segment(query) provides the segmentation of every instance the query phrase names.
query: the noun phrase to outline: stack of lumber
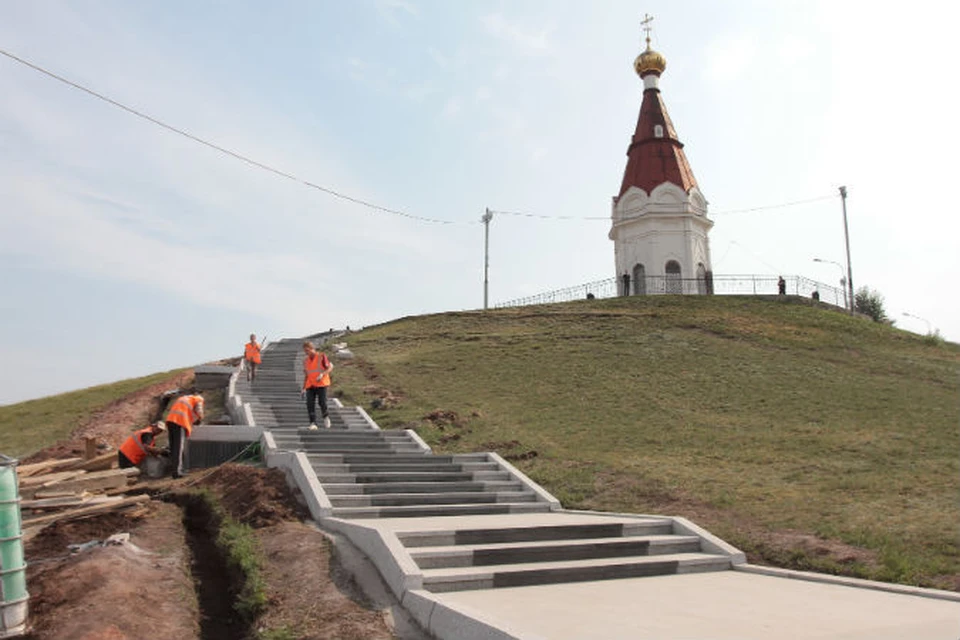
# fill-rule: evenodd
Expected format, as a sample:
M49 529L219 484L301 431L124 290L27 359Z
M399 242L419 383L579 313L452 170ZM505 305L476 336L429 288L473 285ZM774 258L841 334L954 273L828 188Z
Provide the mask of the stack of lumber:
M44 527L54 522L78 519L134 507L150 500L148 495L125 495L126 491L141 473L138 468L116 469L117 457L116 451L87 459L81 458L55 459L33 464L23 465L17 468L24 538L32 537Z

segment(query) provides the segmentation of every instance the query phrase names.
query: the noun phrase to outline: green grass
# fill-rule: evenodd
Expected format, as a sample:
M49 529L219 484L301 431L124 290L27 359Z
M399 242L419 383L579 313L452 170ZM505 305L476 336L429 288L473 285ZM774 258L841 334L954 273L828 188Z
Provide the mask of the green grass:
M956 524L960 520L957 412L959 347L791 299L650 296L407 318L352 334L347 340L359 361L338 364L335 383L347 402L363 404L383 427L414 427L437 452L495 449L508 456L523 454L516 464L570 507L649 512L678 511L774 563L914 584L953 585L960 571ZM758 542L761 533L796 530L871 552L872 562L837 565L834 559L794 549L782 558L782 549ZM371 392L388 390L401 399L397 407L370 410ZM423 418L436 408L457 412L453 424Z
M216 532L216 544L223 556L226 567L234 578L233 583L236 590L234 608L241 617L248 622L252 621L265 610L267 603L265 583L262 574L263 559L259 543L253 530L250 526L236 521L227 513L214 493L206 489L199 489L194 492L195 498L204 501L211 517L211 528Z
M184 370L175 370L103 385L0 407L0 452L12 457L24 457L58 440L65 439L81 424L97 411L110 403L138 390L174 377Z

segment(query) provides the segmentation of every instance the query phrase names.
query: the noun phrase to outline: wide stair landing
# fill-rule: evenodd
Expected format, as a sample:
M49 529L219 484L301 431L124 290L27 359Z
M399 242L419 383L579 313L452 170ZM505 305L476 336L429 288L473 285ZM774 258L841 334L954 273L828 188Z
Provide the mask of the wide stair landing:
M423 589L435 592L496 588L722 570L731 568L731 556L722 552L705 552L702 537L682 528L671 518L595 516L558 511L541 489L500 463L499 459L488 453L435 455L409 430L380 430L361 409L330 401L331 429L308 430L305 405L300 398L302 340L281 340L266 348L256 382L251 387L241 374L235 389L250 404L256 424L271 432L278 448L305 453L333 510L328 525L346 531L359 526L377 530L381 536L394 536L422 575Z

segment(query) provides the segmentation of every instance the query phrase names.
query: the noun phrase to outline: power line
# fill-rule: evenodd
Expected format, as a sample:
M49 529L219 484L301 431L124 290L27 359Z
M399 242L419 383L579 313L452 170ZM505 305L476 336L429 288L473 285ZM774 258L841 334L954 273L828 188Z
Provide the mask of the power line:
M478 224L475 222L444 220L420 216L375 204L340 192L301 178L206 140L122 103L78 83L72 81L0 48L1 54L27 67L149 122L242 162L335 197L377 211L420 221L438 224ZM838 196L828 195L803 200L743 209L714 212L710 215L724 215L762 211L794 206L831 199ZM553 216L523 212L490 210L492 214L550 220L581 220L610 221L610 216Z
M837 198L839 196L833 195L826 195L802 200L772 205L741 209L715 212L711 212L711 215L725 215L769 210L794 206L816 202Z
M255 167L320 191L332 196L378 211L421 221L442 224L453 224L454 221L429 218L381 206L334 190L300 178L236 152L213 143L142 112L21 58L5 50L0 49L1 54L38 72L108 103L131 114L184 137Z

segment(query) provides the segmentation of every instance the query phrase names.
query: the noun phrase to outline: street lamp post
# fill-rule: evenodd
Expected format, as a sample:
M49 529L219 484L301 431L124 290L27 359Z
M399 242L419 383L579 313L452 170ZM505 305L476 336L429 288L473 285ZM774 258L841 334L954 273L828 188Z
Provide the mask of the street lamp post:
M484 310L488 310L488 283L489 261L489 224L493 217L493 213L487 207L484 214L481 218L481 222L485 224L484 271Z
M846 201L847 191L845 186L840 186L839 189L842 201L843 216L845 239L847 263L847 285L849 292L849 310L852 315L855 310L855 301L852 276L852 270L850 254L850 245L847 220Z
M924 318L907 312L903 312L904 316L920 320L926 323L927 329L927 335L933 335L932 325L929 321Z
M814 262L833 264L839 268L841 273L840 284L844 297L844 308L845 310L849 309L848 298L846 286L846 279L843 266L839 263L835 261L819 258L813 258Z

